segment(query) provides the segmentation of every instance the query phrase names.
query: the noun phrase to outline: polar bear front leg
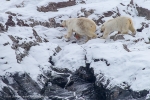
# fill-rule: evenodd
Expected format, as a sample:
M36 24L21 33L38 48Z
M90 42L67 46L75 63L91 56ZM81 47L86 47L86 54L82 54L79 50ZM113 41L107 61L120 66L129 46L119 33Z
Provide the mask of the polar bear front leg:
M68 30L67 34L64 36L67 40L68 39L70 38L72 34L72 30L70 30L72 29Z
M87 36L86 42L88 42L91 38L92 37Z
M110 32L106 32L106 30L101 38L102 39L106 39L108 37L109 33Z

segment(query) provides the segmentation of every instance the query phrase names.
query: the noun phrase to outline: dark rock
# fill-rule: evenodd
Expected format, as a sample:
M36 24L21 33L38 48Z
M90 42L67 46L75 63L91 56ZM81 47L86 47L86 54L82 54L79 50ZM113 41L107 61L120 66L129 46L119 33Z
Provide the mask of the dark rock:
M94 20L94 22L98 25L99 25L105 22L102 20L104 17L105 16L101 16L98 20Z
M133 0L131 0L130 3L132 5L134 5Z
M68 82L67 77L65 77L59 76L61 77L56 77L52 80L52 84L56 84L62 88L64 88L66 86L67 82Z
M107 11L109 12L106 12L103 14L105 17L109 17L113 15L113 12L111 11Z
M55 48L55 50L58 54L62 49L58 46Z
M150 20L150 10L147 9L142 7L136 6L137 12L138 10L138 15L144 17L146 17L147 20Z
M17 25L20 26L25 26L29 27L29 25L25 23L24 22L23 20L19 19L17 19Z
M109 93L110 91L103 86L105 85L100 84L99 86L95 85L94 86L94 92L96 96L95 100L110 100Z
M123 89L119 87L114 87L109 90L106 86L101 83L95 84L96 80L94 74L94 72L92 68L90 68L90 63L87 63L85 68L81 66L75 73L73 73L69 71L61 71L64 69L55 70L56 72L54 76L50 72L41 74L41 76L45 77L44 81L41 77L41 82L45 83L40 85L44 88L41 89L38 84L39 84L32 79L29 74L25 73L18 73L12 74L10 73L0 78L4 84L6 84L0 92L0 100L18 100L22 98L24 99L22 100L49 100L47 99L54 100L133 100L145 100L146 97L149 92L150 91L145 90L137 92L134 91L130 89L130 86L126 85L127 86ZM36 98L34 94L38 94ZM124 82L122 83L126 84L128 83ZM87 75L82 75L85 74Z
M5 43L3 45L5 46L9 44L9 42Z
M4 32L6 30L4 26L2 26L4 25L0 23L0 32Z
M76 41L71 42L74 43L76 43Z
M126 44L123 44L123 48L128 52L131 52L128 48Z
M4 77L2 77L2 81L6 84L16 90L15 91L19 96L20 96L25 99L30 100L34 100L36 99L32 99L34 98L29 96L35 95L33 94L35 93L39 94L41 89L40 88L37 83L33 80L32 79L27 73L22 74L18 73L13 74L15 75L11 75L11 74ZM13 94L14 90L11 90L11 89L7 87L4 92L7 93L8 96L18 97L14 92ZM11 100L19 100L17 99L13 98L15 99L8 99ZM6 91L8 92L5 92Z
M76 4L86 4L85 0L77 0L79 1L76 0Z
M137 29L138 32L142 32L143 28L144 30L144 25L139 29Z
M52 56L50 56L49 60L49 64L50 62L52 66L53 65L54 67L54 62L52 60Z
M77 71L76 69L75 75L77 75L82 79L88 82L92 82L91 83L95 82L96 78L94 75L94 71L93 68L90 68L90 63L88 63L87 62L86 67L81 66Z
M42 43L42 39L41 38L38 34L33 28L32 31L33 29L33 34L37 42L38 42Z
M8 30L8 26L15 26L15 22L12 20L12 16L10 15L9 14L7 22L5 23L6 27L6 30Z
M101 61L105 62L108 67L110 64L109 62L108 64L108 61L106 59L100 58L102 59L93 59L95 63L96 62Z
M45 37L43 41L45 42L49 42Z
M145 28L148 28L149 26L149 24L147 24L146 23Z
M86 10L86 8L82 8L81 11L82 12L84 13L84 16L77 16L80 17L87 17L92 14L94 13L94 9L92 9Z
M116 34L112 36L109 38L115 40L113 41L120 40L124 40L124 38L125 40L124 35L120 34Z
M52 28L59 27L60 27L60 23L56 23L56 22L54 18L50 18L49 21L44 22L33 20L35 19L29 19L30 22L32 22L28 25L32 27L39 25L50 28L54 27Z
M11 88L4 86L2 90L4 91L2 92L0 92L0 99L2 100L18 100L15 93ZM2 98L3 98L4 99L2 99Z
M136 98L146 97L149 92L150 91L144 90L137 92L132 92L132 94L133 98L138 99Z
M110 100L133 100L131 99L136 100L145 100L146 96L149 92L146 90L141 91L137 92L134 91L130 89L122 89L118 87L113 87L115 88L111 89L109 96L110 94Z
M51 2L46 6L37 7L37 10L40 12L44 12L53 11L57 11L58 8L62 8L75 5L76 4L75 0L70 0L66 2L62 2L54 3L56 2Z
M8 11L4 13L14 16L16 16L16 14L9 11Z
M123 6L126 6L122 3L119 3Z
M144 40L144 38L140 38L132 41L136 43L138 42Z
M16 40L12 35L8 35L9 37L13 42L12 46L10 47L13 49L17 52L19 47L23 48L24 49L24 53L17 53L19 54L15 53L16 55L17 62L20 63L23 59L24 57L28 55L28 52L32 46L39 45L36 41L32 42L32 41L27 42L29 43L24 42L21 44L19 44L19 40L17 40L22 38L18 38L18 36Z

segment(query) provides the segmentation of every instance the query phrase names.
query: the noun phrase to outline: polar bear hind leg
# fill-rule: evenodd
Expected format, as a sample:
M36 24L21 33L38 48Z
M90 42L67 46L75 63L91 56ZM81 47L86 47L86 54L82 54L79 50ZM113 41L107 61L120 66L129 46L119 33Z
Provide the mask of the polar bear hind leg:
M130 22L128 20L125 24L125 26L124 24L121 32L121 34L128 34L128 31L130 26Z
M129 24L129 29L132 33L134 36L136 34L135 27L134 29L133 23L131 19L129 19L130 25Z
M133 36L134 34L135 36L136 32L133 26L131 25L129 28L129 29L132 33Z

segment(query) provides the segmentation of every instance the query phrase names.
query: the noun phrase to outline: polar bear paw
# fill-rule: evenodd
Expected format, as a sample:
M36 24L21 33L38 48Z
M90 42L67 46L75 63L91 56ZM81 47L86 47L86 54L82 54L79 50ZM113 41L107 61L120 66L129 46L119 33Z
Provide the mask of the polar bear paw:
M69 36L67 34L63 36L66 37L64 38L69 39Z

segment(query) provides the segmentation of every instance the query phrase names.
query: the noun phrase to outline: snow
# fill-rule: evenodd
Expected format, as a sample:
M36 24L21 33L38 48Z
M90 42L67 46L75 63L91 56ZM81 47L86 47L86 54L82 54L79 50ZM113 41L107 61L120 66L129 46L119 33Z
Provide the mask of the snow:
M9 35L17 36L23 39L18 41L20 43L24 42L35 41L31 27L20 27L18 26L14 27L10 27L8 31L0 34L0 76L6 75L6 73L13 73L18 72L22 73L24 72L29 73L32 78L37 81L37 75L42 74L41 67L45 70L50 70L51 64L47 61L49 61L49 57L53 55L56 47L59 46L63 49L52 58L55 63L54 67L63 68L67 68L73 72L81 66L85 66L85 54L87 57L87 61L91 63L91 67L93 67L97 80L100 79L100 75L103 74L105 79L104 84L107 80L111 80L107 88L111 88L116 85L124 88L123 83L124 81L129 85L131 89L138 91L146 89L146 90L150 90L150 83L149 79L150 67L150 61L149 57L150 53L150 44L146 44L145 42L149 42L150 34L149 28L145 28L142 32L137 32L137 34L133 37L129 35L125 35L125 40L121 40L115 41L111 40L109 36L106 40L97 38L98 39L93 39L85 43L84 38L78 41L72 36L70 42L66 42L64 38L60 39L56 38L66 35L66 29L60 27L54 28L48 28L41 26L37 26L33 27L37 32L42 39L46 38L49 42L40 43L36 46L32 46L30 50L29 49L29 54L25 57L21 63L17 63L15 51L11 47L13 43L8 36ZM128 16L132 19L136 29L141 27L142 22L149 24L149 21L142 17L137 16L137 11L132 8L127 10L127 6L123 6L119 3L123 3L125 5L129 4L130 0L86 0L86 4L80 4L68 7L58 9L58 12L47 12L45 13L37 11L37 6L44 6L49 3L49 0L19 0L21 1L13 0L8 1L4 0L1 0L0 7L0 23L4 24L7 20L7 15L5 12L9 11L23 15L14 17L15 23L17 18L25 20L33 19L44 22L49 20L49 18L56 17L56 22L60 22L62 20L67 19L71 16L72 17L77 17L77 13L81 14L81 8L87 8L85 10L94 9L94 13L87 18L93 19L97 19L105 12L112 10L116 10L117 6L122 16ZM149 0L134 0L138 5L149 9L148 3L150 2ZM108 67L105 61L94 62L94 59L106 59L110 65ZM125 43L131 52L127 52L123 47ZM0 79L0 89L5 85ZM103 35L99 31L100 26L97 26L97 31L99 35ZM131 16L122 11L125 10L131 13ZM63 0L51 0L51 2L59 2ZM17 8L16 5L20 5L23 1L23 5L19 8ZM107 17L102 20L108 20L113 17ZM23 48L19 48L18 52L23 52ZM9 42L9 44L5 46L2 44ZM137 42L133 42L138 39L142 39ZM72 43L73 41L77 41L77 43ZM63 16L60 19L59 16ZM115 32L110 35L117 33ZM11 84L12 80L9 81ZM62 1L68 1L64 0Z

